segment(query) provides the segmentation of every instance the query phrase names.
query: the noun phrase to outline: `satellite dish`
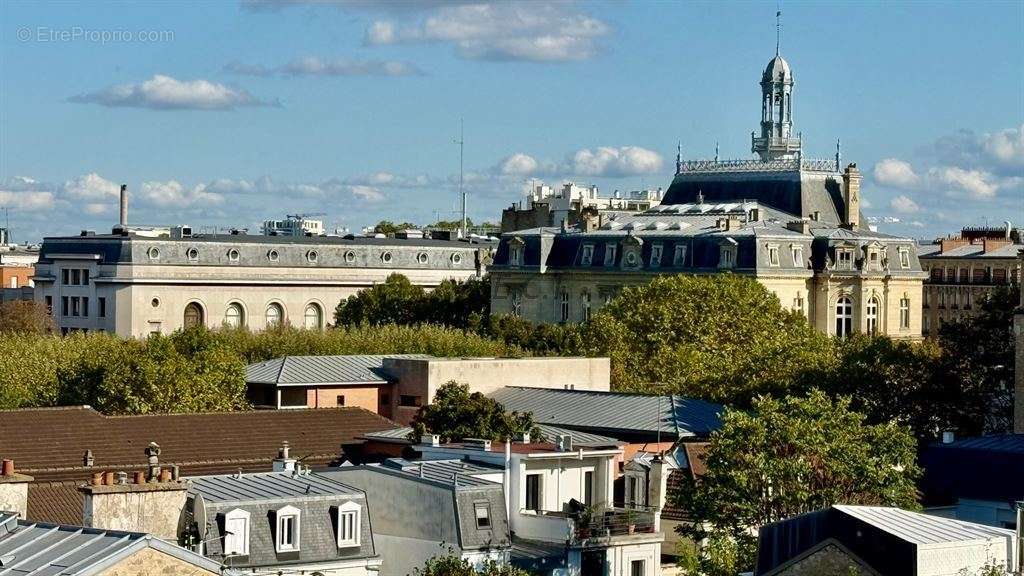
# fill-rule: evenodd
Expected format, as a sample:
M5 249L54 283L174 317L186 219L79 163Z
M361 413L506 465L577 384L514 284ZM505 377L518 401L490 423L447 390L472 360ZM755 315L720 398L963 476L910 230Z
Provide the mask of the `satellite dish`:
M193 505L193 517L200 535L201 539L205 538L208 530L207 525L207 512L204 499L202 495L198 493L194 496Z

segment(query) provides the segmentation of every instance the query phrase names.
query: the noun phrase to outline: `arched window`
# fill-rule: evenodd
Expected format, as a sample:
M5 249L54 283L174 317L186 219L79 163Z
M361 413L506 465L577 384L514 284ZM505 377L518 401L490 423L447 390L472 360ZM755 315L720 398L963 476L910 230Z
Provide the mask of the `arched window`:
M282 306L277 303L270 303L266 309L266 325L268 328L273 327L280 326L284 319L284 312Z
M581 319L585 322L590 320L591 314L591 296L589 292L583 292L581 295Z
M853 308L851 299L846 296L842 296L837 300L835 314L835 335L844 338L849 336L852 332L852 314Z
M319 305L315 303L311 303L306 306L304 314L304 327L308 330L320 330L322 327L322 311Z
M560 322L568 322L569 318L569 295L567 291L562 291L560 294Z
M192 302L187 304L184 311L183 322L185 328L190 328L194 326L198 326L203 325L204 321L203 316L203 311L200 305L196 302Z
M519 317L522 315L522 292L518 289L509 289L510 312L512 316Z
M868 302L866 308L867 334L874 335L877 333L878 313L879 304L877 298L871 297Z
M244 312L240 304L236 303L230 303L226 310L225 315L224 324L231 328L239 328L245 325Z

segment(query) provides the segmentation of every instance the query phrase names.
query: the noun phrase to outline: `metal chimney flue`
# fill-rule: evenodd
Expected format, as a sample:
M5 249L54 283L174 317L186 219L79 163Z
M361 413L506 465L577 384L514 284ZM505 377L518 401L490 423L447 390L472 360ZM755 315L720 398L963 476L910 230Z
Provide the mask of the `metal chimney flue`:
M123 183L120 188L120 214L119 225L123 228L127 226L128 210L128 198L127 185Z

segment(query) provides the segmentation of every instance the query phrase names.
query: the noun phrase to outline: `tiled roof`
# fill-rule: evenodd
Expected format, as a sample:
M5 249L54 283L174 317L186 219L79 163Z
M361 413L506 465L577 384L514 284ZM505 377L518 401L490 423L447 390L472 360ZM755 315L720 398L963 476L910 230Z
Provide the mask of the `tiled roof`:
M511 411L532 413L535 421L556 426L594 431L612 435L617 432L656 434L660 432L676 436L705 436L721 427L719 415L725 410L723 406L680 396L660 396L594 391L505 387L489 395Z
M428 355L414 354L406 355L377 355L287 356L249 365L246 370L246 382L252 384L270 384L282 386L312 384L365 384L388 383L389 379L382 369L383 359L388 357L403 358L432 358Z
M398 427L392 422L364 409L354 407L322 409L257 411L129 416L106 416L88 407L0 410L0 457L14 459L18 470L34 477L36 481L86 480L96 471L143 470L147 461L143 449L153 440L162 447L161 464L178 464L183 475L228 473L239 469L268 471L283 441L288 441L293 454L307 465L325 465L339 458L342 445L370 432ZM91 451L94 461L90 468L83 465L85 451Z
M79 482L39 482L28 484L28 504L27 517L31 519L70 525L79 524L83 522L84 495L78 489Z
M232 502L251 502L269 500L300 498L306 499L324 496L362 494L358 490L326 477L311 473L268 472L267 473L233 474L191 477L192 484L189 489L189 494L201 494L206 501L211 503Z
M90 576L103 573L107 569L145 548L153 548L194 566L216 574L222 573L220 564L193 552L145 534L69 526L18 521L15 516L0 513L0 573L22 576Z

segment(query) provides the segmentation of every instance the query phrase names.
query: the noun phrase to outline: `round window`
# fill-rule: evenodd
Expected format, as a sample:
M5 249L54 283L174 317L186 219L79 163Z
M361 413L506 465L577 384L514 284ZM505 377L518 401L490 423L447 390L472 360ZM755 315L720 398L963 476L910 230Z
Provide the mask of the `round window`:
M384 252L381 256L382 261L385 263L391 263L393 258L391 252Z
M635 252L629 252L626 256L626 262L631 266L633 266L637 264L637 256Z
M270 250L267 254L268 260L272 262L277 262L279 259L279 253L275 250Z
M197 249L193 247L194 248L189 248L187 252L187 256L189 260L198 260L199 254Z
M230 261L238 261L239 259L239 253L237 249L233 249L229 250L228 255Z
M347 251L344 255L344 259L346 263L352 263L355 261L356 257L354 252L352 251Z
M156 308L160 306L160 302L159 298L155 297L151 299L151 307Z
M151 260L155 260L159 259L160 255L160 250L155 247L151 247L148 251L148 256Z
M422 264L426 264L428 261L428 257L427 253L423 252L422 252L417 255L417 261Z
M314 250L311 250L307 252L307 260L312 263L313 263L317 262L318 257L318 253Z
M460 264L462 260L462 255L457 253L452 255L451 260L454 264Z

